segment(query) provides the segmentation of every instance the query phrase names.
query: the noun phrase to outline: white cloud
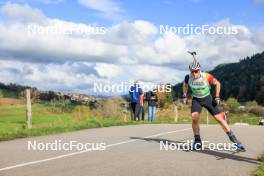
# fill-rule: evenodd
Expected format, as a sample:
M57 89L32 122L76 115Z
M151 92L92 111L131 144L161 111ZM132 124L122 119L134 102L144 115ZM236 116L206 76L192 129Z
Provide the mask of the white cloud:
M0 36L1 41L0 46L0 55L18 57L24 56L24 60L25 59L32 61L40 61L38 60L47 61L56 61L63 62L66 60L82 60L96 62L113 62L113 59L122 57L127 54L127 46L121 45L110 44L96 39L91 37L75 37L67 35L39 35L29 34L28 26L20 23L16 23L14 24L4 24L0 25L0 32L4 34ZM48 19L46 24L51 26L56 25L60 25L64 27L70 26L72 24L58 20L52 20ZM77 24L74 25L77 27Z
M101 39L104 41L116 44L127 45L134 45L151 42L149 40L153 40L157 33L158 32L156 27L151 23L147 21L139 20L137 20L133 22L122 22L113 26L109 28L107 32Z
M32 8L28 5L27 4L21 5L15 3L7 2L7 3L2 6L1 5L0 12L2 13L6 16L10 18L12 20L20 22L37 22L35 23L43 22L46 18L44 14L38 9L34 9Z
M121 8L114 0L78 0L79 3L84 6L88 8L99 12L99 14L101 17L115 21L119 21L123 19L124 18L122 15L123 10Z
M112 79L120 75L121 73L122 75L122 69L116 65L112 64L101 63L97 63L94 68L95 68L95 69L99 75L100 76L105 78Z
M178 82L182 81L183 78L186 71L181 71L177 69L166 67L160 66L140 65L136 65L134 66L125 66L123 69L127 74L129 76L135 79L135 80L139 80L143 82L150 82L159 84L160 83L164 84L168 83L172 83L174 84Z
M264 34L263 36L264 32L264 27L259 29L256 31L256 34L255 39L258 44L264 46Z
M51 63L49 64L31 63L16 61L10 61L0 60L1 75L0 82L9 83L15 83L27 85L34 86L42 90L70 91L85 92L89 92L90 87L92 87L94 82L99 81L105 82L105 80L99 77L93 67L85 65L85 64L80 62L78 63L71 63L57 64Z
M131 65L133 66L124 65L102 64L98 63L96 65L84 62L76 62L72 63L68 62L63 64L49 63L50 64L31 63L16 61L12 61L0 60L0 65L1 73L0 82L9 83L14 82L20 84L33 86L38 88L41 90L51 90L68 92L69 91L84 92L92 94L95 94L93 87L94 83L113 84L120 84L123 82L129 83L129 80L138 80L145 85L152 84L169 83L167 82L175 83L181 80L186 72L164 67L144 65ZM123 75L126 79L124 80L120 79Z

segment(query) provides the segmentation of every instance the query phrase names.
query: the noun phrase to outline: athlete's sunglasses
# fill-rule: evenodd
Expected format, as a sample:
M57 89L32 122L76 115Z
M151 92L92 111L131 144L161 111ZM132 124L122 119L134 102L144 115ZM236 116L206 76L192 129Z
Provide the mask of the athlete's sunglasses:
M200 71L198 70L191 70L191 73L198 73Z

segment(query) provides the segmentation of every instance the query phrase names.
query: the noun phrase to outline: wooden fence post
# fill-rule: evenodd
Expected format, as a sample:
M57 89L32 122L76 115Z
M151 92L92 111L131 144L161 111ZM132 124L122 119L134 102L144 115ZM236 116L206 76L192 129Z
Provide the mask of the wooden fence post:
M27 104L27 108L26 110L27 114L27 118L26 123L27 121L27 127L30 128L32 127L32 113L31 102L30 89L26 89L26 94Z
M175 114L174 121L177 122L178 122L178 108L176 102L173 103L174 107L174 110Z

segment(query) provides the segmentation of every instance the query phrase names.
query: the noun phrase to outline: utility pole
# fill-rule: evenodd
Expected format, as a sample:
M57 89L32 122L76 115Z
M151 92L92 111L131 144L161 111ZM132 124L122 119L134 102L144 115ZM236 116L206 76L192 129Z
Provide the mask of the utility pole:
M27 107L26 111L27 113L27 117L26 121L27 123L27 127L30 128L32 127L32 113L31 102L30 89L26 89L26 95L27 103Z

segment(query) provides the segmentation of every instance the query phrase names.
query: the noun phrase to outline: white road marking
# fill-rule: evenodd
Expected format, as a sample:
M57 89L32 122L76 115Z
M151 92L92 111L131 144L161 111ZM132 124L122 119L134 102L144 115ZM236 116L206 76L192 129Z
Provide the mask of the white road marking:
M85 151L80 151L67 154L57 156L45 159L39 160L28 162L23 163L15 165L2 168L0 168L0 173L1 171L10 170L16 168L22 167L30 165L35 165L33 164L41 163L49 161L55 160L72 156L77 155L88 152L93 151L97 151L95 150L83 150ZM190 130L193 128L187 128L185 129L176 130L172 131L166 132L156 134L149 136L143 137L146 138L156 137L168 134L180 132ZM106 144L106 148L107 148L111 147L125 144L135 142L140 140L138 139L131 139L133 140L129 140L120 142L107 145Z

